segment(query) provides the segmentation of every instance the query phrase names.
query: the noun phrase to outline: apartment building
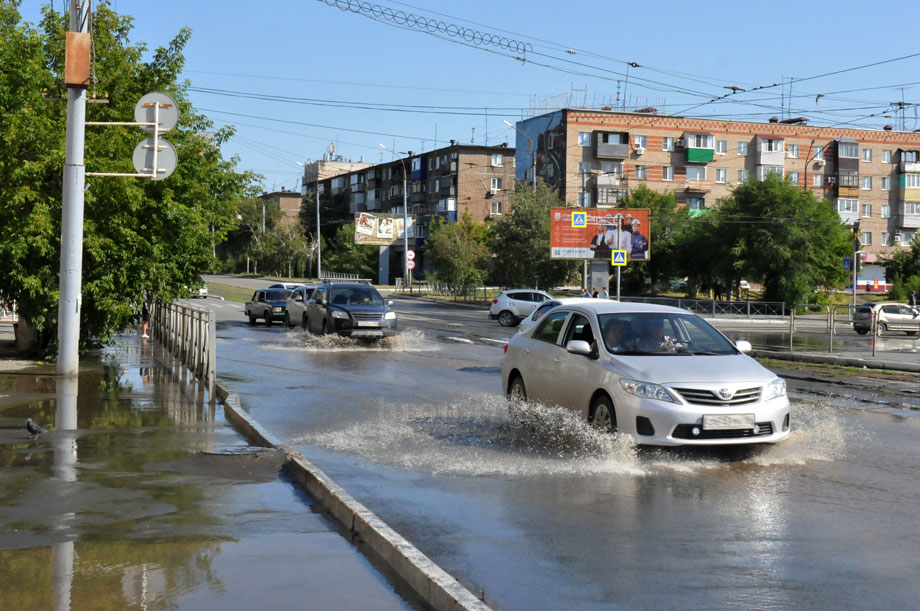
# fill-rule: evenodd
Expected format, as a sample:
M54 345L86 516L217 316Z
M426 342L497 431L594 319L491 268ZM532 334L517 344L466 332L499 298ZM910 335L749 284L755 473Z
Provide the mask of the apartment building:
M290 225L299 223L299 213L302 203L302 197L299 192L284 190L266 193L260 197L282 211L281 221Z
M452 140L449 146L424 153L410 153L407 157L307 183L305 178L305 192L329 193L332 197L332 204L346 207L351 214L368 211L397 214L403 212L403 171L406 179L408 214L416 217L415 245L410 242L410 248L415 249L417 270L430 271L430 265L425 256L425 241L428 237L431 221L437 217L456 222L465 212L478 221L497 218L509 211L510 196L515 192L515 149L504 144L497 146L464 145ZM381 251L381 282L390 283L383 279L385 269L400 269L404 249L401 242Z
M718 199L729 195L734 187L750 178L759 179L775 173L829 201L844 222L851 225L859 220L865 263L876 263L879 256L910 245L916 238L920 222L920 133L895 131L810 126L802 119L758 123L598 110L564 109L518 122L517 128L529 136L537 149L536 173L557 190L567 204L582 206L615 206L618 200L642 184L658 192L673 192L679 204L700 210L715 206ZM519 179L529 179L533 170L529 143L519 133L517 171Z

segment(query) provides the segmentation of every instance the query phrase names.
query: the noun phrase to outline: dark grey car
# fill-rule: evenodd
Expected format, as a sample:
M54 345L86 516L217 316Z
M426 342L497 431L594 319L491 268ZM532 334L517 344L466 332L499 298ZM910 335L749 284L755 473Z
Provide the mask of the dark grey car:
M245 304L244 312L251 324L255 324L260 317L268 327L275 320L283 321L286 313L286 306L292 293L290 289L263 289L255 291L250 301Z
M396 313L390 309L391 302L385 302L377 290L369 284L353 282L332 282L317 285L306 307L307 328L310 332L318 334L336 333L340 335L357 338L376 339L395 335L397 331Z

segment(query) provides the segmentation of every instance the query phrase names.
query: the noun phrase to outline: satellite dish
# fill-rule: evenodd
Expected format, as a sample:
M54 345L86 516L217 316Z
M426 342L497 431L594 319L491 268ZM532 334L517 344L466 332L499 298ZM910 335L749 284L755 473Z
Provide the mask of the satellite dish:
M327 148L328 152L331 158L333 156L335 151L335 147L334 143L330 143Z

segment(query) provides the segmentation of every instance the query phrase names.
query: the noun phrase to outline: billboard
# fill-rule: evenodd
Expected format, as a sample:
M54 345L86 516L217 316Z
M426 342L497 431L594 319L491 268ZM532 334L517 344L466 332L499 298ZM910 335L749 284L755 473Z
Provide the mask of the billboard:
M402 214L390 214L361 212L356 214L354 224L355 230L354 243L358 245L369 245L388 246L394 244L401 243L405 237L404 225L405 220ZM415 216L408 215L408 238L415 239Z
M604 259L610 262L612 250L627 250L628 261L648 261L650 256L649 209L554 208L551 212L551 259Z

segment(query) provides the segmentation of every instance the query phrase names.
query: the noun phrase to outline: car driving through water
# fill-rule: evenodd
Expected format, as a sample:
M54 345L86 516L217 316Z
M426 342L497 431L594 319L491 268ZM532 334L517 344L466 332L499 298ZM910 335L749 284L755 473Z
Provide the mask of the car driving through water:
M702 318L683 309L664 306L596 300L592 303L561 305L547 312L532 329L513 336L506 345L502 368L503 391L513 400L533 400L574 410L603 431L630 433L640 445L723 445L779 442L790 436L790 408L785 382L744 353L752 348L747 341L732 342Z

